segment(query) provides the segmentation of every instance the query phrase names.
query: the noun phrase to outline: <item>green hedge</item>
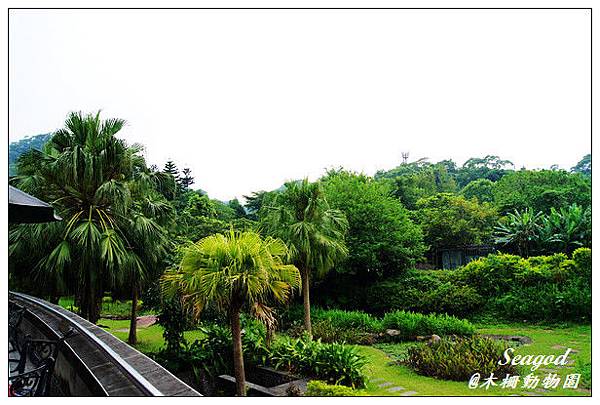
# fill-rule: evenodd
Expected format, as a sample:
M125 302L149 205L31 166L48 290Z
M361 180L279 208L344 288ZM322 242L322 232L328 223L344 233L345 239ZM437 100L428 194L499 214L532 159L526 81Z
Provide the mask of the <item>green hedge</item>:
M367 313L360 311L350 311L334 309L324 309L316 308L310 312L313 320L328 320L334 328L341 329L353 329L364 332L379 332L381 329L381 321L375 317Z
M401 311L394 311L385 315L383 319L383 326L388 329L395 329L400 331L399 339L413 339L417 336L422 336L436 334L441 336L450 335L471 336L475 331L475 327L468 321L444 314L443 315L433 314L426 315L424 314Z
M526 258L508 254L493 254L471 262L465 266L453 271L409 271L404 276L376 283L370 287L367 302L368 310L380 314L395 310L413 311L423 313L444 313L460 317L470 317L481 312L509 320L553 321L557 320L586 321L591 317L591 250L587 248L579 248L569 257L563 253Z
M355 344L373 344L378 334L383 333L387 329L399 329L402 333L399 339L414 339L414 336L435 334L442 335L471 335L474 331L474 327L468 321L444 314L425 314L401 311L386 313L382 319L361 311L350 311L331 309L312 308L311 312L313 337L327 343L332 342L339 342ZM301 321L288 328L288 333L297 337L302 336L304 331ZM301 314L296 308L290 311L301 319ZM451 300L453 296L449 293L445 299Z
M373 284L369 289L367 304L369 310L379 314L395 310L401 310L425 313L447 313L451 315L464 317L471 314L483 305L483 299L473 286L454 283L452 278L454 273L450 271L434 271L412 270L403 276Z

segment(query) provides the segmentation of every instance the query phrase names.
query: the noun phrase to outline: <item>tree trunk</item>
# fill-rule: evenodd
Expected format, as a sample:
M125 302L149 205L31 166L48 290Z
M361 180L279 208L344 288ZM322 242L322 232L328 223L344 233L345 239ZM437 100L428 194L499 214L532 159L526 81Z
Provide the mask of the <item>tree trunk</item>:
M102 299L101 293L102 289L101 285L94 285L94 283L100 283L96 280L92 280L88 273L84 277L84 282L81 288L81 296L80 300L81 304L80 309L81 316L90 322L96 324L99 318Z
M137 345L137 312L138 292L136 287L134 286L132 290L132 300L131 315L129 333L128 339L128 343L132 345Z
M309 272L307 268L304 267L302 277L302 290L304 310L304 327L310 338L312 338L311 316L310 311L310 304L309 281Z
M53 280L51 288L49 294L48 301L53 304L58 305L60 297L59 293L59 289L57 287L57 281Z
M236 394L239 396L246 396L245 381L245 376L243 356L241 333L240 316L240 309L234 309L230 311L230 321L233 340L233 350L234 372L236 383Z

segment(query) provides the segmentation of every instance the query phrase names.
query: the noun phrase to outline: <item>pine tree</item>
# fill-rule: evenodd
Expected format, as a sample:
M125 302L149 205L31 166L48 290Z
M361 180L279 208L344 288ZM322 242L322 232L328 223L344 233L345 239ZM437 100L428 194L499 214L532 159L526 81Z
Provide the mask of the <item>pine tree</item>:
M194 183L194 178L191 174L191 169L187 168L184 168L182 172L183 172L183 176L180 178L180 182L181 187L184 191L188 189L190 185Z
M169 160L165 164L163 172L170 174L175 178L176 182L180 183L179 182L179 171L176 165L173 161Z

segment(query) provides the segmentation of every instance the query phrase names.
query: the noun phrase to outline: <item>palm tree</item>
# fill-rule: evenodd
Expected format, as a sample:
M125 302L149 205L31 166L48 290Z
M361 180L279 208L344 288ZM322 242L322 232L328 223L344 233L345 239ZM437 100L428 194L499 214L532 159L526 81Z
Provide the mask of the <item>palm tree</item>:
M259 234L251 231L237 232L231 229L229 233L209 236L192 245L187 251L178 270L166 272L163 276L163 290L167 296L173 297L176 293L182 294L184 307L191 308L196 317L209 304L213 304L221 310L226 311L229 319L233 340L233 352L237 394L241 396L245 395L245 377L241 337L240 314L243 310L249 311L262 321L272 318L271 309L268 305L270 301L283 302L287 301L292 291L300 285L300 275L296 266L284 263L289 254L286 245L280 240L269 237L262 239Z
M499 222L495 230L495 240L497 244L511 245L516 246L520 256L529 257L532 246L536 244L539 240L541 229L541 223L543 216L542 212L535 213L528 208L521 212L515 209L514 213L508 213L504 221Z
M262 212L262 225L269 233L284 240L289 247L294 264L300 269L302 280L302 290L304 310L304 327L310 337L312 331L310 315L310 287L311 273L315 273L316 277L322 277L338 263L347 256L348 252L345 242L345 235L348 229L348 223L345 216L341 211L330 208L326 200L322 187L319 182L311 183L306 179L299 182L289 182L285 184L285 190L276 196L273 202L263 207Z
M19 257L25 254L38 254L39 258L35 266L40 282L49 281L53 290L74 290L82 316L93 322L98 321L102 296L106 288L122 283L133 270L140 276L152 264L144 250L154 244L163 245L162 229L155 221L161 220L165 210L154 212L150 209L161 197L157 191L162 183L169 180L167 175L153 172L147 168L139 145L129 146L115 135L125 126L125 121L118 119L101 120L99 113L85 116L81 112L69 114L64 128L55 132L42 151L32 150L20 157L17 166L18 174L12 182L22 189L51 203L64 221L52 224L20 225L11 229L9 254ZM136 220L141 229L135 230Z

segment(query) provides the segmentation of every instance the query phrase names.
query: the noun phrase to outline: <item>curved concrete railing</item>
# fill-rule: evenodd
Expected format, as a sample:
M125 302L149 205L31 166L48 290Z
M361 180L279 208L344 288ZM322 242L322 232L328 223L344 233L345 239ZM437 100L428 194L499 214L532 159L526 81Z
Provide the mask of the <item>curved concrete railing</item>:
M38 298L19 293L9 292L9 300L28 309L21 326L33 337L41 337L57 339L69 328L73 328L77 334L68 338L61 347L57 357L54 373L55 392L65 395L82 396L198 396L201 395L151 359L97 326L61 307L47 302Z

